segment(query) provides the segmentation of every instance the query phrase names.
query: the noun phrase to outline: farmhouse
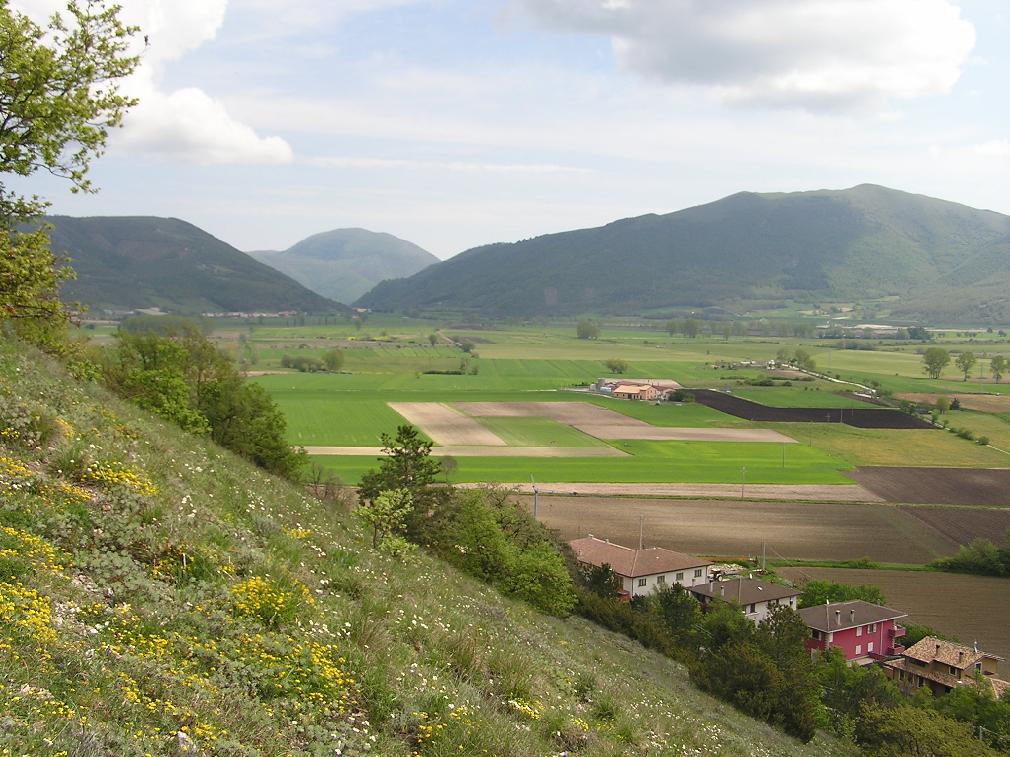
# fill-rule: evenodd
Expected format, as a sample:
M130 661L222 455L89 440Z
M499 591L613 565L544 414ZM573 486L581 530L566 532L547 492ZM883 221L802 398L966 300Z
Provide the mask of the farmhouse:
M687 587L703 584L709 580L709 567L711 563L698 557L658 547L636 550L591 536L568 542L580 564L597 567L607 565L622 581L621 597L625 599L647 594L661 587L676 584Z
M660 391L655 387L650 385L632 384L619 384L613 389L612 396L621 399L633 399L650 401L660 398Z
M933 637L926 637L903 652L901 658L883 663L885 672L905 693L910 694L922 686L928 686L935 695L946 693L959 685L972 683L978 674L991 685L994 696L998 698L1005 696L1010 689L1010 682L996 678L999 663L1004 658L979 650L977 643L971 647Z
M905 629L895 623L900 618L906 617L906 613L860 600L833 603L801 609L798 613L811 631L805 645L808 650L825 650L831 648L840 650L847 661L852 661L859 665L868 664L879 657L899 654L905 649L896 641L905 634Z
M737 578L725 581L712 581L707 584L693 586L688 590L702 605L705 610L715 599L738 604L742 609L746 617L757 623L766 618L776 606L783 605L795 609L800 592L791 587L751 578Z

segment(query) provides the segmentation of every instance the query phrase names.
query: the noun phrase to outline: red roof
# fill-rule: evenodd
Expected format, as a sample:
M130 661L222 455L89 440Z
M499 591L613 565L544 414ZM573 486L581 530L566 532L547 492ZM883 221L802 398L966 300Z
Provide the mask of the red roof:
M608 564L613 572L619 575L631 578L678 571L711 565L711 562L695 556L657 547L639 550L632 549L590 536L569 542L578 560L583 563L598 566Z

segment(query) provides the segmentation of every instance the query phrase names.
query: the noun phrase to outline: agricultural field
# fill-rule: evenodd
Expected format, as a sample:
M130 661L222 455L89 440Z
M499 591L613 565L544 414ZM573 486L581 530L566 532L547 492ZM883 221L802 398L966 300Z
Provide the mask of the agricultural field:
M673 337L633 322L608 327L599 340L577 340L573 328L562 324L545 326L457 327L371 314L361 329L349 323L297 326L258 325L227 332L233 349L258 356L250 368L287 414L291 442L313 447L378 447L381 433L393 434L403 419L388 403L442 403L458 409L474 402L521 403L582 402L641 423L640 441L612 439L606 433L548 417L507 418L475 416L476 423L509 450L507 459L467 454L451 477L459 481L528 481L531 474L544 481L734 483L744 478L755 483L850 484L845 474L865 465L908 466L1010 467L1010 423L997 414L948 412L948 422L991 440L987 448L939 430L861 429L838 423L751 422L696 403L639 403L565 391L609 374L605 362L614 357L628 362L626 375L671 378L687 386L729 389L734 395L774 407L870 409L874 407L843 393L855 386L781 375L773 388L746 384L775 374L747 362L771 360L780 350L807 349L821 369L844 378L930 393L967 390L952 371L937 382L925 378L915 343L881 343L873 350L837 350L824 341L766 337L698 338ZM784 454L780 444L675 441L669 438L700 438L688 429L768 430L796 442ZM339 374L303 374L280 370L282 354L317 355L338 346L346 358ZM516 457L513 448L599 448L608 444L628 455L605 460L566 458L541 459ZM368 457L320 455L315 461L352 483L373 463ZM969 391L985 391L996 385L968 383ZM467 354L455 342L470 341ZM987 343L989 351L1010 346Z
M909 617L901 622L926 624L971 645L976 640L981 648L1010 660L1010 625L1005 620L1010 617L1010 579L924 571L874 570L827 568L794 567L777 569L781 575L799 584L806 580L821 580L851 584L871 584L879 587L891 606L906 611Z
M645 546L658 546L679 551L722 558L761 555L762 543L768 544L768 556L800 559L845 560L863 557L881 561L922 564L955 551L958 543L909 512L887 505L762 502L751 500L722 501L595 497L539 496L538 516L568 540L589 534L623 544L636 545L639 537L639 517L644 517ZM525 494L520 498L532 508L531 497Z

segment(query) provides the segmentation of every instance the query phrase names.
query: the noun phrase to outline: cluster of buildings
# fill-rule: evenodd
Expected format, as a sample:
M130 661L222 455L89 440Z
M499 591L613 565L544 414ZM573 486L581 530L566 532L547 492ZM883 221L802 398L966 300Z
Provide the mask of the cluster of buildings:
M668 379L627 379L599 378L589 386L590 391L619 399L625 399L651 401L665 400L681 386L678 382Z
M583 565L597 567L607 565L620 581L619 598L626 602L665 586L680 585L706 609L713 602L724 601L738 606L747 618L757 623L767 618L776 607L785 605L797 611L809 630L806 648L812 652L837 648L852 665L880 664L885 673L906 694L926 685L935 694L947 693L961 684L973 682L978 674L991 686L994 696L998 699L1010 691L1010 683L997 677L1001 657L961 644L928 636L906 649L901 642L907 631L898 622L907 615L901 611L860 600L855 600L798 609L799 591L792 587L749 576L728 574L725 566L717 566L702 558L658 547L634 549L590 536L568 542L576 558Z

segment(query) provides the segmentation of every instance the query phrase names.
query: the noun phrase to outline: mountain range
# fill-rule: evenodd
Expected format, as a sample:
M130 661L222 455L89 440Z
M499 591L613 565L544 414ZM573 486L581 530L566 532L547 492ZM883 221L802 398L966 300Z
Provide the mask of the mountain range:
M63 298L82 302L96 309L126 309L156 308L179 313L279 311L322 312L332 313L347 310L346 306L319 295L290 278L187 222L172 218L144 217L87 217L49 216L44 220L52 226L51 237L53 253L70 258L77 279L65 282L60 289Z
M593 313L648 314L667 310L716 308L737 311L792 302L848 302L892 298L888 306L893 316L920 319L940 318L960 322L1010 321L1010 216L865 183L849 189L782 193L741 192L711 203L663 215L650 214L616 221L601 227L556 233L511 243L500 243L473 248L404 279L385 281L360 298L356 304L382 311L480 314L490 316L536 316Z
M316 234L301 241L284 251L253 251L248 253L258 260L284 273L320 295L342 302L352 302L383 280L409 276L437 262L438 258L415 244L386 233L378 233L358 228L345 228Z

